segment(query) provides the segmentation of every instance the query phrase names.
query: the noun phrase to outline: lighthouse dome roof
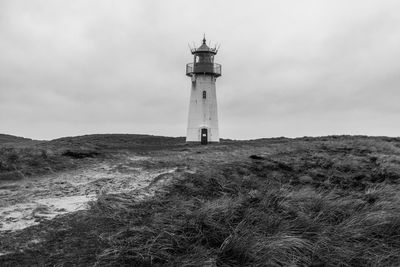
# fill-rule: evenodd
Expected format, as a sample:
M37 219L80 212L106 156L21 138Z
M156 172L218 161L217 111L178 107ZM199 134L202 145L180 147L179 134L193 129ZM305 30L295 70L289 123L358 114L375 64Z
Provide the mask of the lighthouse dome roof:
M205 39L204 39L202 44L198 49L197 47L197 51L210 51L210 49L205 42Z
M210 52L214 54L218 53L216 52L218 51L214 48L210 48L206 43L206 41L205 36L202 41L202 45L196 49L193 50L192 53Z

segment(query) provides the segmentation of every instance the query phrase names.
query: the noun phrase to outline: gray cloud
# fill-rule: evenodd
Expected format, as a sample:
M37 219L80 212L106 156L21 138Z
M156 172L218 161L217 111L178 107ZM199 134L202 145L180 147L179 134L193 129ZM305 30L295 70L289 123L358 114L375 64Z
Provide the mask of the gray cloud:
M311 1L209 1L195 2L179 0L171 1L152 0L148 1L34 1L0 1L0 132L39 138L53 138L68 135L103 132L126 132L181 136L185 134L190 83L184 73L185 65L192 59L187 47L188 42L199 42L204 31L209 39L222 44L217 61L223 65L223 76L217 81L221 133L223 137L234 138L343 134L399 135L400 128L395 122L399 121L400 51L400 4L396 0L378 1Z

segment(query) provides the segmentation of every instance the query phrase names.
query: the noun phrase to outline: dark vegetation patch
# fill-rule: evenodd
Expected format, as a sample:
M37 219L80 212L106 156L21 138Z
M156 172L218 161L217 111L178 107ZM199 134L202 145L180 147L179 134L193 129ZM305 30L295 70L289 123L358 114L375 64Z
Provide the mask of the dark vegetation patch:
M83 265L110 266L400 266L400 260L400 153L399 140L386 138L350 137L323 137L292 140L280 139L224 143L212 147L190 146L183 150L166 150L163 160L161 151L159 161L171 166L175 162L197 171L192 173L181 170L174 183L159 191L154 198L139 202L134 194L122 194L100 195L98 200L92 203L90 210L63 217L26 230L2 238L3 246L10 246L10 240L40 236L44 241L34 247L28 247L22 252L1 256L0 261L3 265L28 265L32 263L51 266ZM249 158L250 154L261 158Z
M72 150L67 150L61 154L64 156L65 156L77 159L86 158L92 158L98 156L100 153L98 151L94 151L88 150L90 151L80 150L76 151Z
M257 160L263 160L264 158L264 157L256 155L250 155L249 158Z

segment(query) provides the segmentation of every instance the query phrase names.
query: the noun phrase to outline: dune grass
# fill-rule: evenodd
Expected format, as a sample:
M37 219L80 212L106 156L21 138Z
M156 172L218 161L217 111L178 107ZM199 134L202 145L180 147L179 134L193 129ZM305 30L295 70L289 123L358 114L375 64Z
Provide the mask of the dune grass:
M35 248L19 253L3 256L2 261L7 264L35 262L39 265L65 266L70 265L117 266L400 266L400 143L397 139L349 137L328 137L293 140L284 139L242 142L236 145L228 144L206 148L188 147L188 151L168 152L166 158L196 168L196 172L176 171L173 182L145 201L139 201L133 193L100 195L88 211L82 212L44 224L47 234L46 240Z
M116 199L100 198L93 208L96 214L112 219L115 225L120 225L119 229L106 237L107 248L97 256L97 265L132 265L149 266L166 265L191 266L397 266L400 262L400 186L392 184L369 185L363 190L352 191L338 188L329 190L308 185L291 185L266 177L252 175L251 170L247 175L239 175L231 169L243 172L245 167L236 165L227 167L230 174L224 175L224 170L200 175L189 175L172 186L162 200L138 204L130 203L129 198ZM119 203L117 208L106 208L109 203Z

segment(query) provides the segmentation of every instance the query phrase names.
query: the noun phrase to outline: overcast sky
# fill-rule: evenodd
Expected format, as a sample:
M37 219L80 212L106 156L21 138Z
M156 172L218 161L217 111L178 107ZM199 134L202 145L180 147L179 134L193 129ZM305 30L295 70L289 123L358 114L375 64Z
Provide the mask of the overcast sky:
M190 79L185 76L185 64L192 60L187 43L200 44L204 31L208 40L222 44L215 61L222 64L222 75L217 81L220 135L224 138L243 139L280 136L292 137L337 134L354 134L400 136L400 0L319 0L231 1L145 0L141 1L23 0L0 0L0 132L38 139L49 139L66 136L96 133L140 133L171 136L184 136L186 132L190 87Z

